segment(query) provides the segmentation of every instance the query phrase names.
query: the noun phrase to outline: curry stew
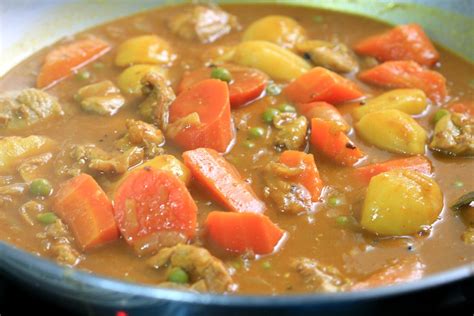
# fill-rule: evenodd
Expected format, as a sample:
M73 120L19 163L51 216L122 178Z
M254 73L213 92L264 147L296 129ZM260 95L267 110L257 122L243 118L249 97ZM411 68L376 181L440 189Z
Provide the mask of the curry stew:
M271 5L245 6L184 5L160 8L108 23L64 39L30 57L0 79L0 239L63 265L130 281L199 292L257 294L354 291L418 280L424 276L474 261L473 159L474 143L473 65L434 45L417 23L392 27L360 17L303 8Z

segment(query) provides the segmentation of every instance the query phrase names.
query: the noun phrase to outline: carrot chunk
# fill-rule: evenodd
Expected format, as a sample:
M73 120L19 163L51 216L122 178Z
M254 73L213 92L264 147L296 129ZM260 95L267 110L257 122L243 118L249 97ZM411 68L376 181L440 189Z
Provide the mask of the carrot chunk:
M171 173L166 171L149 168L145 168L131 172L120 184L115 193L114 205L115 217L121 232L127 242L134 247L138 253L148 253L156 251L159 247L170 246L192 239L196 233L197 207L194 202L184 183Z
M471 115L469 116L474 116L474 102L459 102L448 105L448 109L450 110L457 113Z
M219 67L224 68L230 72L231 76L231 80L228 84L229 88L229 93L230 103L232 107L238 107L247 103L257 98L261 95L265 88L268 80L268 76L259 70L230 64L225 64ZM185 74L182 79L178 88L178 93L184 91L196 83L206 79L210 79L213 68L209 67L204 67Z
M391 62L386 62L373 68L360 73L359 78L365 82L384 87L391 88L417 88L423 90L432 101L439 103L444 101L447 95L446 83L446 79L438 72L425 69L415 62L411 61L389 61Z
M171 123L169 129L173 129L173 123L177 124L181 120L186 120L186 118L193 114L198 116L198 122L184 122L184 124L178 124L176 130L171 137L175 143L187 150L203 147L215 149L220 152L225 152L229 146L234 136L231 118L231 113L229 101L229 92L227 84L222 81L214 79L208 79L199 82L194 85L180 94L173 103L170 108L169 118Z
M341 129L341 131L346 132L350 131L351 127L345 120L336 107L326 102L310 102L312 103L296 104L298 112L305 116L310 120L313 118L318 118L332 123Z
M247 251L251 251L256 254L267 254L272 253L277 245L284 235L284 232L279 228L267 217L261 214L249 213L239 213L214 211L209 213L205 223L206 232L210 242L227 251L237 253L243 253Z
M363 152L357 148L345 134L336 126L330 122L322 120L314 117L311 121L312 125L310 141L314 148L339 164L347 166L352 166L365 156Z
M415 170L425 174L430 175L432 171L432 166L430 161L426 157L422 156L415 156L407 158L391 160L385 162L373 164L357 168L355 170L356 177L366 184L370 182L371 178L381 173L392 170L397 169Z
M195 150L184 152L183 157L186 166L190 169L193 176L215 199L233 211L238 212L246 212L263 213L266 208L265 204L258 198L248 183L243 180L238 172L225 158L218 154L215 150L203 148L200 148Z
M369 37L356 44L354 48L357 53L372 56L381 61L406 60L413 60L421 65L432 66L439 60L439 54L421 27L416 24L407 24L398 26L385 33Z
M53 210L71 229L78 243L82 249L87 250L101 245L119 238L119 232L114 217L112 204L105 193L91 176L85 174L81 174L63 183L53 199Z
M47 88L59 81L73 74L73 72L91 62L107 52L110 48L109 44L97 38L87 38L89 39L78 40L68 44L60 46L55 48L46 55L44 63L38 75L36 84L38 88Z
M300 174L296 175L294 181L304 186L310 193L313 201L315 202L319 200L323 186L323 183L321 179L312 154L307 154L303 152L289 150L291 151L286 151L281 154L279 160L282 163L290 167L301 167L304 169Z
M285 88L284 93L293 103L307 103L315 101L324 101L333 104L335 104L359 98L363 96L363 94L354 83L332 71L322 67L316 67L299 77Z

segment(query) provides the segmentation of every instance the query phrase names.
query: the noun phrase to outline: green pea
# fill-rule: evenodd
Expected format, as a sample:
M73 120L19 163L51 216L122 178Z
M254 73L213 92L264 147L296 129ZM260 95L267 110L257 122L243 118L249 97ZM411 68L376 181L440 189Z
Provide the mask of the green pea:
M266 90L266 95L272 96L276 96L280 94L281 94L282 89L279 85L272 83L271 83L267 85Z
M349 221L349 217L345 216L338 216L336 219L336 223L340 225L346 225L348 224L350 220Z
M262 116L264 122L268 123L272 123L273 122L273 118L281 112L277 109L273 108L267 108L264 112Z
M251 138L258 138L262 137L265 133L264 129L261 127L254 127L249 129L249 134Z
M232 77L230 72L227 69L219 67L215 67L217 68L213 68L211 72L211 78L217 79L223 81L228 82L232 81Z
M189 282L189 277L186 271L179 267L173 267L168 274L167 279L170 282L181 284L185 284Z
M278 109L282 112L284 112L295 113L296 111L295 107L289 104L285 103L283 104L281 104Z
M272 266L270 262L268 261L264 261L262 264L262 268L266 270L267 270L271 269Z
M99 70L104 68L105 66L105 64L101 62L97 62L93 64L94 69L95 69Z
M253 148L257 145L254 142L250 141L246 140L248 141L246 141L243 143L244 147L248 148L249 149Z
M449 114L450 112L448 110L444 109L440 109L435 112L433 119L434 124L435 124L443 117Z
M30 193L34 196L41 196L46 197L52 194L53 188L49 181L48 180L39 178L34 180L30 183L29 189Z
M45 212L47 213L42 213L37 215L37 217L36 217L39 222L46 225L54 223L57 219L57 217L54 213L50 212Z
M465 184L461 181L458 180L453 183L454 187L458 188L462 188L464 185Z
M91 76L90 72L86 70L84 70L79 72L74 76L79 80L83 80L81 81L89 79Z
M334 207L335 207L339 206L343 204L343 200L341 198L334 196L333 196L329 198L328 201L329 206Z

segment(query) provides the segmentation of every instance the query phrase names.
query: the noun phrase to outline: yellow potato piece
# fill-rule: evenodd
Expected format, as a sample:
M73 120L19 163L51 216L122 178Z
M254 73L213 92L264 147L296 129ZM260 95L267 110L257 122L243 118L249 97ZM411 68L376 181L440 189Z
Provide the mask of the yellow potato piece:
M56 143L48 137L32 135L27 137L21 137L15 136L0 138L0 173L7 172L21 163L23 159L44 153L55 149Z
M140 64L138 65L134 65L127 68L120 74L117 80L117 84L121 91L124 93L132 95L142 95L142 90L143 86L141 83L142 78L148 73L153 72L157 73L165 77L167 76L167 69L159 66L153 65L148 65Z
M115 61L116 65L121 67L128 66L135 64L166 64L172 61L173 56L171 52L169 43L163 39L155 35L144 35L129 39L122 43L118 48Z
M422 230L427 226L432 225L437 219L443 207L443 200L442 193L437 183L429 177L419 172L411 170L394 170L382 173L372 178L369 185L363 207L361 218L361 224L363 228L373 233L386 236L397 236L414 234Z
M396 109L411 115L416 115L421 113L427 108L427 98L424 92L418 89L396 89L380 95L372 99L368 100L366 104L355 109L352 114L355 120L360 120L364 115L381 110L392 109Z
M275 80L290 81L295 79L310 70L311 68L310 64L300 57L292 52L273 43L262 41L246 41L238 44L232 59L235 63L246 66L256 68L266 73Z
M425 144L427 140L427 132L409 115L396 109L390 109L370 113L363 116L361 120L355 124L356 132L366 141L373 145L391 152L407 154L423 154L425 151Z
M191 173L189 169L178 159L171 155L161 155L154 158L139 166L139 168L143 168L148 167L154 168L172 173L187 185L189 185L191 178Z
M261 40L271 42L288 49L293 49L297 43L305 39L305 30L299 23L290 17L276 15L272 15L260 19L252 23L246 30L243 35L243 41L248 41Z

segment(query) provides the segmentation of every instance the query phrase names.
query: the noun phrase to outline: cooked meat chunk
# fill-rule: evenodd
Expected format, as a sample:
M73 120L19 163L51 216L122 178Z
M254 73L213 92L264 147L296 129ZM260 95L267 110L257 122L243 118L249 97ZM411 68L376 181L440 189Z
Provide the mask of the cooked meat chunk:
M0 128L19 129L27 127L43 121L47 119L63 115L62 108L55 98L40 90L31 88L18 91L8 92L0 96Z
M277 149L282 151L285 150L299 150L303 148L306 142L306 137L308 126L308 120L303 116L299 116L295 113L281 113L274 116L273 120L273 124L278 131L275 138L274 144Z
M186 40L198 40L202 43L210 43L229 33L232 29L236 29L240 28L236 18L221 9L215 5L196 5L189 9L172 17L169 22L168 25L171 31Z
M161 130L150 124L138 120L128 119L126 122L126 127L128 131L124 136L115 143L116 148L122 151L126 151L135 146L143 147L144 151L145 157L149 159L164 153L164 149L162 147L165 142L165 138Z
M352 282L341 274L338 269L332 266L322 264L315 260L302 257L300 258L296 258L292 263L292 268L298 272L304 280L309 290L323 292L340 292L346 290L351 286Z
M304 171L304 167L290 167L284 164L277 162L270 162L264 169L264 179L266 186L266 192L273 202L278 210L285 213L297 214L311 210L312 206L311 194L305 187L300 184L291 181L289 178L293 178Z
M82 87L78 92L75 97L80 104L82 109L86 111L101 115L113 115L124 105L125 101L124 97L120 94L120 90L109 80L107 80Z
M437 123L434 130L434 134L431 142L429 146L432 150L439 151L448 154L453 155L474 156L474 117L465 114L451 113L442 117Z
M139 110L141 114L147 121L155 123L159 128L165 131L167 127L169 119L169 107L176 97L173 90L162 76L154 72L150 72L144 76L142 80L143 90L143 94L148 96L139 106Z
M190 288L198 288L204 291L209 291L215 293L222 293L231 290L231 286L233 282L230 275L221 261L210 254L206 249L197 246L180 244L173 247L161 249L158 254L149 259L148 264L157 269L164 268L171 269L177 267L181 268L189 274L191 283ZM170 282L165 282L165 285Z
M73 238L69 232L67 227L59 218L55 222L46 226L44 232L38 233L36 237L42 240L42 245L44 250L50 253L50 254L58 263L71 266L75 266L80 262L82 258L79 252L73 247Z
M39 214L44 211L44 205L40 203L33 200L27 202L22 205L19 209L20 214L26 223L32 226L35 224L33 218Z
M317 66L321 66L337 72L345 73L355 71L358 69L358 63L352 51L345 45L341 43L334 43L316 40L308 40L297 44L296 49L310 59Z

